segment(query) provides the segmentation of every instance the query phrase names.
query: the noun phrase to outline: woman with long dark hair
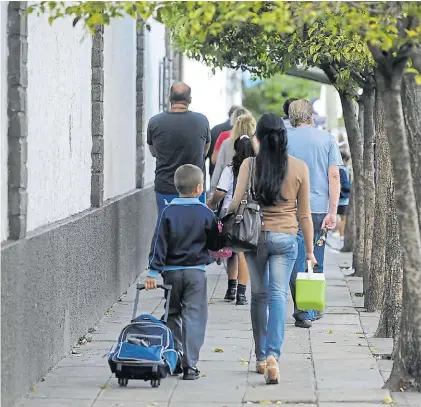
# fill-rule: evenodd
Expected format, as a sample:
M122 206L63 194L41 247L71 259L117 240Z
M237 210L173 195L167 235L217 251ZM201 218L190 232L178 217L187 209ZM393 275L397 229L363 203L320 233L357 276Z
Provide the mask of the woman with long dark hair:
M230 204L235 190L241 165L245 159L255 156L251 138L245 134L236 139L234 143L234 156L231 164L225 167L222 173L212 198L208 202L208 206L215 211L222 200L220 216L225 215ZM229 301L236 300L236 305L247 305L246 290L247 284L249 280L249 274L245 258L243 253L233 253L231 257L227 259L228 286L225 299Z
M265 374L266 384L278 384L280 379L278 363L284 338L286 318L286 301L290 278L297 255L297 240L296 236L298 229L297 215L303 231L308 261L316 264L313 252L313 228L311 215L309 173L307 165L302 161L287 154L287 133L282 118L274 114L264 114L257 124L256 135L260 145L259 153L255 159L254 194L262 207L264 224L258 250L245 253L251 279L251 315L256 357L256 369L258 373ZM245 160L241 166L233 199L228 209L229 212L236 211L246 191L251 158Z

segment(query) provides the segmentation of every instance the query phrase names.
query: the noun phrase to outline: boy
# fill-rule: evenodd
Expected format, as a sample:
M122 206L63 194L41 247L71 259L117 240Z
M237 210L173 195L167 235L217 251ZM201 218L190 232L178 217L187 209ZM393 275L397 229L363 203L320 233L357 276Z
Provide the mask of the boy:
M207 280L204 266L213 263L208 251L209 244L208 239L217 228L216 222L213 212L199 201L198 197L203 193L203 172L199 167L188 164L180 167L176 170L174 178L176 188L179 194L179 198L175 198L160 214L151 246L148 275L145 281L145 289L156 289L158 274L162 273L164 284L172 285L169 310L167 326L172 330L177 349L183 352L182 362L183 374L183 380L194 380L201 377L196 366L199 359L199 353L204 341L208 314L207 303Z

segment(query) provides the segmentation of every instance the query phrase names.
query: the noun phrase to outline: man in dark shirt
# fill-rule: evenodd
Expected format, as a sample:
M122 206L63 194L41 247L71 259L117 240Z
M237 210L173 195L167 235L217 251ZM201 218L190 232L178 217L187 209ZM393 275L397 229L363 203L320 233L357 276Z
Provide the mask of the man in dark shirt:
M232 129L231 119L232 113L239 107L237 106L232 106L229 111L228 114L228 120L222 123L215 126L211 129L211 141L210 148L208 152L207 157L210 160L214 150L215 144L221 132L228 131ZM209 170L210 176L211 178L215 167L215 165L210 161L209 165Z
M199 113L193 112L188 109L191 102L191 88L182 82L175 82L171 88L169 98L171 106L170 111L163 112L151 118L148 125L147 134L147 141L152 155L156 157L155 186L156 199L159 212L174 199L178 197L178 193L174 183L174 174L179 167L186 164L191 164L204 169L205 160L211 141L209 122L205 116ZM199 199L205 204L206 198L204 192Z

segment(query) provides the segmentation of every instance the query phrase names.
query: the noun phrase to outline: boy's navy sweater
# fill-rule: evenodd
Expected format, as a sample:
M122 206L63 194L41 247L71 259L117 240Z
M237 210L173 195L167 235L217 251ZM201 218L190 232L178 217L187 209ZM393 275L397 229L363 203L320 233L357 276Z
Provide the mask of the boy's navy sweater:
M205 266L212 263L212 259L208 252L207 243L207 234L216 228L216 222L214 214L207 206L203 204L196 198L176 198L163 210L159 216L151 246L149 258L149 269L148 276L157 278L158 274L164 271L176 270L190 268L205 270Z

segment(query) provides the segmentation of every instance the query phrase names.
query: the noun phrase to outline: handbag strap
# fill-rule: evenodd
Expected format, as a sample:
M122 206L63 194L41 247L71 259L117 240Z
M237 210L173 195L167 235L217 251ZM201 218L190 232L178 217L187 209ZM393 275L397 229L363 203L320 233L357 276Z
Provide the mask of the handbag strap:
M247 192L247 198L246 198L248 202L254 201L254 196L255 184L254 186L255 180L255 166L256 158L251 158L250 162L249 173L248 183Z

